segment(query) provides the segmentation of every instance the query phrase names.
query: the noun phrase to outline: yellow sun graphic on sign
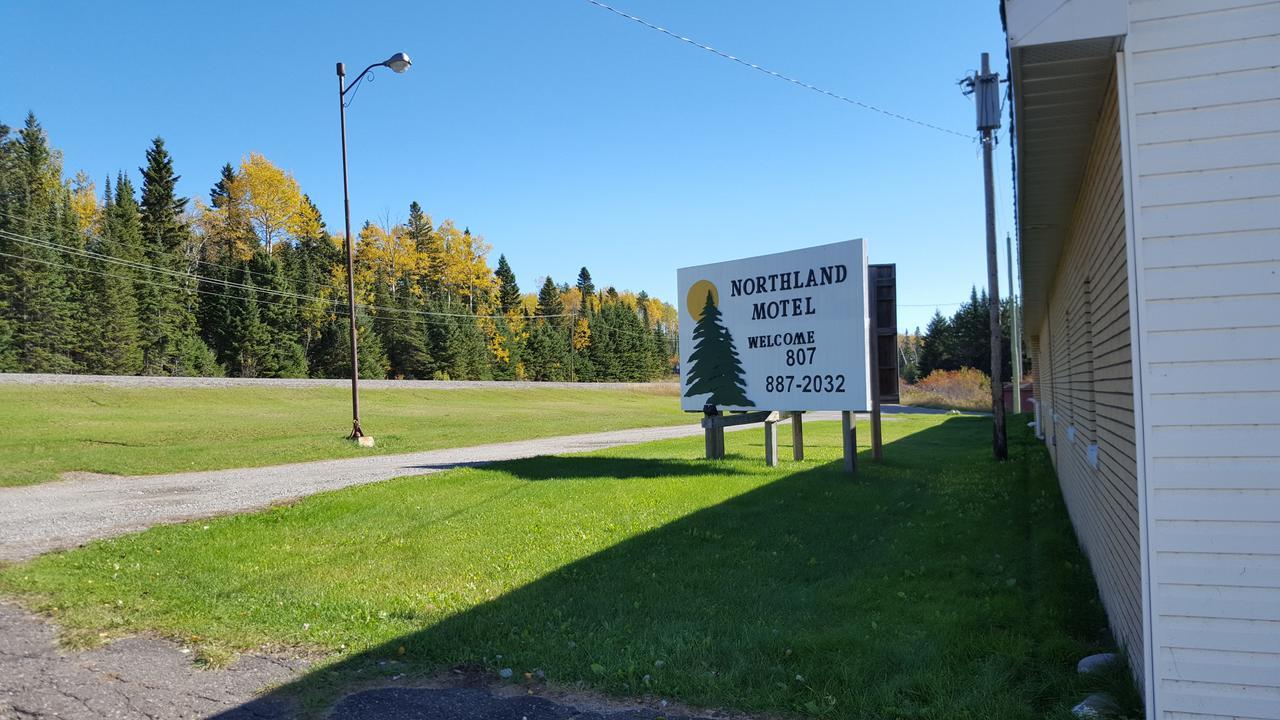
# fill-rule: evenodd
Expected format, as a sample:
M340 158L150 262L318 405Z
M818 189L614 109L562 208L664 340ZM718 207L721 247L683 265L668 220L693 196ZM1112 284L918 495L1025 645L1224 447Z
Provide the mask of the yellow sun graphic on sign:
M696 281L690 288L686 300L686 308L691 317L696 321L702 320L708 292L711 293L713 305L719 306L718 290L714 284L705 279Z

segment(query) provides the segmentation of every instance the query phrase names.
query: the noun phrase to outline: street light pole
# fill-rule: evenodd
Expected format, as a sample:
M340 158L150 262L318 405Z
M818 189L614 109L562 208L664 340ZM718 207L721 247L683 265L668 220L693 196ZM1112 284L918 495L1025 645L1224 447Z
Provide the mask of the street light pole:
M339 81L339 92L344 209L349 323L349 341L351 364L352 419L352 429L349 439L358 439L364 436L360 421L359 398L358 338L354 294L354 252L351 232L346 141L345 112L345 66L340 61L337 65L337 73Z
M349 86L345 84L345 65L339 61L336 66L339 85L340 123L343 178L343 188L349 322L349 338L351 365L352 414L352 430L349 438L363 445L372 445L372 438L365 436L361 426L359 400L358 332L357 327L356 305L354 295L354 244L351 230L345 113L347 102L345 98L346 93L357 86L369 71L375 67L384 66L402 74L412 64L407 54L400 52L381 62L372 64L364 69Z

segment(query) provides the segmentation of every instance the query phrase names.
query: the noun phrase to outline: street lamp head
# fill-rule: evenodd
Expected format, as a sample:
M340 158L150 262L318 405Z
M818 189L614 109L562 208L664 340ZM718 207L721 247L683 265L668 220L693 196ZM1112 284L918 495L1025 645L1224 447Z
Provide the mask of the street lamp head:
M404 73L411 65L411 61L408 55L403 52L397 52L382 64L397 73Z

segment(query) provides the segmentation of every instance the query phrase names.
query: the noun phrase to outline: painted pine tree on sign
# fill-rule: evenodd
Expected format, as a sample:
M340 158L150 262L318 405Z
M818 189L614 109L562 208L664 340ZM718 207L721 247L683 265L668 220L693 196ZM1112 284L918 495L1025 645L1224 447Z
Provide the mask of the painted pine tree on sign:
M712 292L708 290L705 303L693 331L694 349L689 358L688 388L684 396L689 397L711 393L706 402L716 406L754 407L754 403L746 396L744 372L730 333L721 322L721 315Z

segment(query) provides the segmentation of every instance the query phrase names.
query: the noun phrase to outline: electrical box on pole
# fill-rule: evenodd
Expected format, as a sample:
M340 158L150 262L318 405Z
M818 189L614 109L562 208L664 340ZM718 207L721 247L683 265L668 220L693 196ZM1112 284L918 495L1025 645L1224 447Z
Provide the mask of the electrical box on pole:
M977 128L980 132L993 131L1001 127L1000 83L998 74L987 72L984 67L984 71L976 75L973 82L973 88L976 101L977 121Z

